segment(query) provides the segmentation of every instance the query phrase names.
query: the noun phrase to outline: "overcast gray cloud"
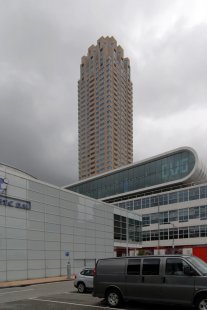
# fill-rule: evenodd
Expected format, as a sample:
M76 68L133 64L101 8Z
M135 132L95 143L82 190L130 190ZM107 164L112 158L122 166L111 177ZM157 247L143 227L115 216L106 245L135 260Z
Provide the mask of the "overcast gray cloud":
M132 79L134 87L134 161L139 160L184 145L195 147L207 165L207 147L204 142L207 130L206 116L207 112L207 7L206 1L181 0L177 1L165 0L114 0L110 1L80 0L74 2L66 0L0 0L0 113L0 161L14 166L50 183L62 185L76 181L78 177L77 110L77 85L81 57L86 54L89 46L95 43L100 36L113 35L125 51L125 55L131 59Z

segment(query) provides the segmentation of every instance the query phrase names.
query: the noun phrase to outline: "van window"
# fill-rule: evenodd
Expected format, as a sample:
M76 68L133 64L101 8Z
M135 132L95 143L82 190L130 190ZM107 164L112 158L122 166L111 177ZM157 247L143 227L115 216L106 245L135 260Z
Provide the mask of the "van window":
M127 273L129 275L138 275L140 274L140 270L141 260L139 259L130 259L128 260Z
M160 261L160 259L154 258L155 259L151 258L153 259L144 259L143 261L143 265L142 274L145 275L159 275Z
M126 264L125 263L125 259L119 258L121 259L105 259L98 261L97 272L97 274L117 274L124 273Z
M166 275L173 275L178 276L185 275L185 267L190 267L186 262L179 258L168 258L166 261L166 269L165 271Z
M197 257L193 256L186 258L189 262L195 266L200 272L206 275L207 275L207 265L204 261Z

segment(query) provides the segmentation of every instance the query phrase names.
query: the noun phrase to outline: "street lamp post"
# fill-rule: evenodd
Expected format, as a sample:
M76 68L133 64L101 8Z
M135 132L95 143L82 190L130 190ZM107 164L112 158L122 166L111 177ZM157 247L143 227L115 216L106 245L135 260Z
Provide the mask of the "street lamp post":
M158 256L160 253L160 210L159 201L158 204Z
M173 229L173 233L172 246L172 254L174 254L175 250L175 238L174 231L176 227L174 223L168 222L170 223L166 223L172 225Z
M126 218L125 216L126 220L126 256L130 255L129 254L129 213L127 209L125 210Z
M129 219L127 215L126 222L126 231L127 237L126 235L127 240L126 255L127 256L129 256L129 222L128 224Z
M175 244L174 233L175 227L174 223L171 223L171 224L173 227L173 235L172 248L172 253L173 255L175 251L174 250Z

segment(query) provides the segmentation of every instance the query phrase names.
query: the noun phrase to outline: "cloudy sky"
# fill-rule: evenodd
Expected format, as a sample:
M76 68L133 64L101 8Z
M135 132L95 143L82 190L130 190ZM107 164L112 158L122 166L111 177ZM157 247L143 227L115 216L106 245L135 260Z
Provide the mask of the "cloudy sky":
M207 1L203 0L78 0L0 0L0 162L22 169L44 181L58 185L70 184L78 179L78 163L77 82L79 78L79 68L81 57L86 54L89 46L96 43L100 36L114 36L119 44L124 48L125 56L130 57L134 95L134 162L182 146L192 146L207 165Z

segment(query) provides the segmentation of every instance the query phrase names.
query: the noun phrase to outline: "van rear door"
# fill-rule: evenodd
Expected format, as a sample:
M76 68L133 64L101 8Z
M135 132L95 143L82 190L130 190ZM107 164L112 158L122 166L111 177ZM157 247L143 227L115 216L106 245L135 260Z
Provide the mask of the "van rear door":
M126 259L124 258L111 258L107 259L101 259L97 262L96 269L96 274L94 278L94 291L93 296L102 297L106 296L105 295L106 289L111 286L116 287L122 292L122 293L124 297L126 293L125 290L126 285L125 284L125 279Z

